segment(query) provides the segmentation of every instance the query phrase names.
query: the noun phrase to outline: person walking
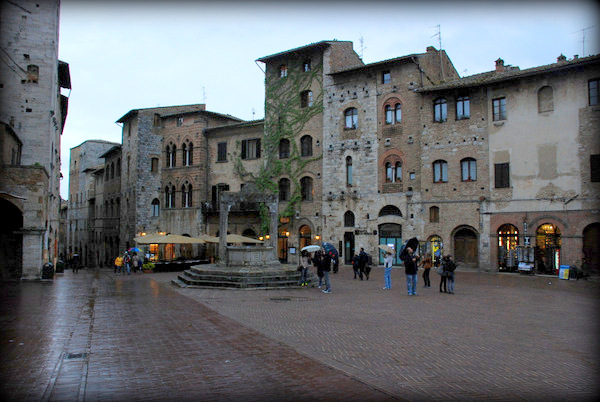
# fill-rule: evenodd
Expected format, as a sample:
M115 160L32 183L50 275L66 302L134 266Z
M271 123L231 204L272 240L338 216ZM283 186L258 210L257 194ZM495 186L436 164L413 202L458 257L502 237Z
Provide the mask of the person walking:
M454 294L454 286L455 278L454 273L456 266L456 265L451 259L450 255L446 255L443 259L444 270L446 273L448 293L450 294Z
M134 254L132 258L132 262L133 272L136 273L138 272L141 273L141 265L139 256L136 254Z
M352 265L354 273L354 279L358 279L357 278L359 275L360 265L359 256L358 256L355 251L354 254L352 258Z
M428 288L431 287L429 273L430 275L430 270L433 265L433 263L431 257L427 257L423 260L422 265L424 270L423 272L424 288Z
M408 295L416 295L417 277L417 258L414 254L414 250L410 247L406 247L406 252L403 259L405 267L405 272L407 280L407 287Z
M128 275L130 275L131 269L131 262L132 264L131 256L126 252L125 251L124 260L124 265Z
M393 254L387 251L384 260L384 265L385 269L384 274L384 285L383 290L387 290L391 289L391 275L394 258Z
M313 260L313 264L317 270L317 275L319 279L318 286L319 290L320 289L322 288L323 280L323 273L321 264L322 262L322 254L320 250L318 250L317 252L316 250Z
M119 255L115 258L114 265L114 273L117 274L117 272L120 274L122 268L123 262L123 257L120 255Z
M360 247L359 260L359 276L360 280L363 280L363 275L366 271L365 270L368 263L368 256L366 252L365 253L364 248Z
M438 272L441 276L440 283L439 288L440 286L440 292L446 293L447 291L447 274L446 267L443 261L441 261L440 267Z
M321 261L321 269L323 273L325 289L321 290L325 293L331 293L331 287L329 273L331 270L331 258L329 254L328 253L324 253L324 254Z
M301 254L301 260L300 264L302 269L301 268L301 273L300 286L305 287L303 286L308 286L308 270L311 262L310 255L307 251L302 251Z

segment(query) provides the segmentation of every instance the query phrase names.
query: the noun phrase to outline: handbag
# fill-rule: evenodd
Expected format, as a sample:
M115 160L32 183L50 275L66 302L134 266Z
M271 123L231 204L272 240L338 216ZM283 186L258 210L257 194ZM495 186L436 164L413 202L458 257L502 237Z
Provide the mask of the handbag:
M436 269L436 273L442 276L445 276L445 273L442 267L437 267Z

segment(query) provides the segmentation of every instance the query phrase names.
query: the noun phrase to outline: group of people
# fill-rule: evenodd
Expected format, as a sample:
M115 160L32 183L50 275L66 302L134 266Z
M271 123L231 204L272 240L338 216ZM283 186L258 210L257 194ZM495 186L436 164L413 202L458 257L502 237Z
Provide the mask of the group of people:
M440 292L454 294L454 273L456 266L449 255L435 261L427 255L421 262L421 257L416 254L412 247L408 247L399 255L405 267L408 296L417 296L417 275L419 267L423 267L423 274L424 288L431 288L430 272L433 267L441 277L440 286ZM300 264L299 269L301 273L300 286L309 286L309 269L311 265L315 266L319 280L318 287L325 293L331 293L331 287L330 274L333 258L337 257L331 252L317 250L312 258L310 253L306 251L301 252ZM369 279L370 267L370 256L361 248L359 254L353 254L352 263L354 274L354 279ZM384 259L384 290L390 290L392 286L391 275L394 259L393 252L386 251Z
M142 266L143 262L141 258L137 253L130 253L126 251L123 255L117 256L114 262L114 273L119 275L119 274L127 272L128 275L130 275L132 271L134 272L142 272Z
M440 285L440 292L454 294L454 273L456 266L449 255L443 257L440 263L434 263L431 257L426 257L421 261L420 257L416 255L411 247L406 247L406 251L400 255L405 268L408 295L416 296L418 267L423 267L423 272L424 288L431 288L430 271L435 264L436 272L441 276ZM391 273L394 257L392 253L387 252L384 261L385 270L384 275L384 290L391 289Z

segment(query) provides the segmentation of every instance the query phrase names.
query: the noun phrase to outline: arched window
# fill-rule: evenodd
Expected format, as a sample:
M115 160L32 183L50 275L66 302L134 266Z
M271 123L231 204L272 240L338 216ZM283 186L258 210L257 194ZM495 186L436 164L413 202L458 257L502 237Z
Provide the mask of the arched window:
M396 103L394 108L395 120L396 123L400 123L402 120L402 108L400 103Z
M347 156L346 159L346 185L349 187L353 186L353 171L352 160L351 156Z
M355 217L353 213L354 212L348 211L344 214L344 226L347 227L354 227L355 225Z
M301 107L303 108L308 107L312 107L313 105L313 95L312 91L308 90L307 91L303 91L300 96L301 98Z
M120 177L121 175L121 161L120 157L117 161L116 168L117 172L117 176Z
M443 122L447 121L447 102L445 98L439 98L434 101L434 121L437 122Z
M288 201L290 196L290 180L286 178L281 178L283 179L280 179L278 184L279 192L279 201Z
M429 210L429 220L431 223L435 223L439 222L439 207L435 206L431 206Z
M160 204L159 200L155 198L152 202L151 204L152 206L152 217L158 217L159 215Z
M394 170L391 163L389 162L388 161L385 165L385 169L386 173L385 172L386 182L390 183L393 182L394 182Z
M385 216L387 215L402 216L400 209L395 206L391 205L386 205L381 209L379 213L379 217Z
M443 160L436 160L433 164L433 182L436 183L444 183L448 181L448 171L447 162Z
M301 190L301 200L304 201L312 201L313 199L313 182L312 178L308 177L304 177L300 180Z
M289 140L285 139L281 139L279 143L279 158L282 159L289 158L290 154L290 144Z
M165 149L166 159L166 167L171 167L171 150L169 145L167 145Z
M187 158L188 166L192 166L193 164L193 144L191 141L188 146L188 156Z
M308 135L306 135L301 138L301 156L312 156L313 153L312 148L312 137Z
M192 205L192 185L190 184L187 185L183 184L181 189L182 195L182 207L185 208L190 208Z
M168 208L172 207L170 204L171 197L170 196L170 189L167 185L165 188L165 207Z
M385 123L388 124L393 124L394 120L394 113L393 109L391 105L386 105L385 108Z
M548 86L543 86L538 92L538 109L539 113L554 111L553 98L553 91L552 87Z
M477 173L476 160L472 158L465 158L461 160L461 181L477 181Z
M188 164L188 162L187 157L188 159L187 147L186 143L183 143L182 146L182 166L187 166Z
M385 170L385 182L387 183L402 182L402 162L398 161L394 162L393 161L389 161L384 164Z
M345 118L345 129L357 129L358 125L358 112L356 108L350 108L345 110L344 114Z
M385 105L385 124L393 124L400 123L402 118L402 111L400 103L390 103Z
M175 197L176 189L174 185L171 187L170 196L170 204L171 208L174 208L175 206Z
M402 163L400 162L396 162L395 165L394 169L395 171L396 181L398 182L402 181Z

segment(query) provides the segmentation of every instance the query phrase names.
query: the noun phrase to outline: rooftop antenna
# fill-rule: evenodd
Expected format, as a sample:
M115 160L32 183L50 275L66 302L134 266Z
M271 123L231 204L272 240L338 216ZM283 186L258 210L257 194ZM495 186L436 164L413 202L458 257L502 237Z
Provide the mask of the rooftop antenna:
M582 46L582 57L585 57L585 44L586 34L587 30L589 30L597 26L595 25L570 33L572 34L579 33L577 32L582 32L582 42L581 40Z
M203 99L203 103L206 104L206 93L205 88L206 87L202 86L202 93Z
M255 115L255 109L253 108L251 109L252 113L252 118L254 121Z
M361 35L359 39L360 45L360 52L359 57L361 60L363 59L364 51L367 48L365 47L364 46L364 39L362 35Z
M430 37L432 38L436 36L438 36L439 50L440 64L442 81L445 78L444 73L442 58L442 47L441 32L441 28L440 24L437 25L429 28L437 28L438 32L432 36Z

